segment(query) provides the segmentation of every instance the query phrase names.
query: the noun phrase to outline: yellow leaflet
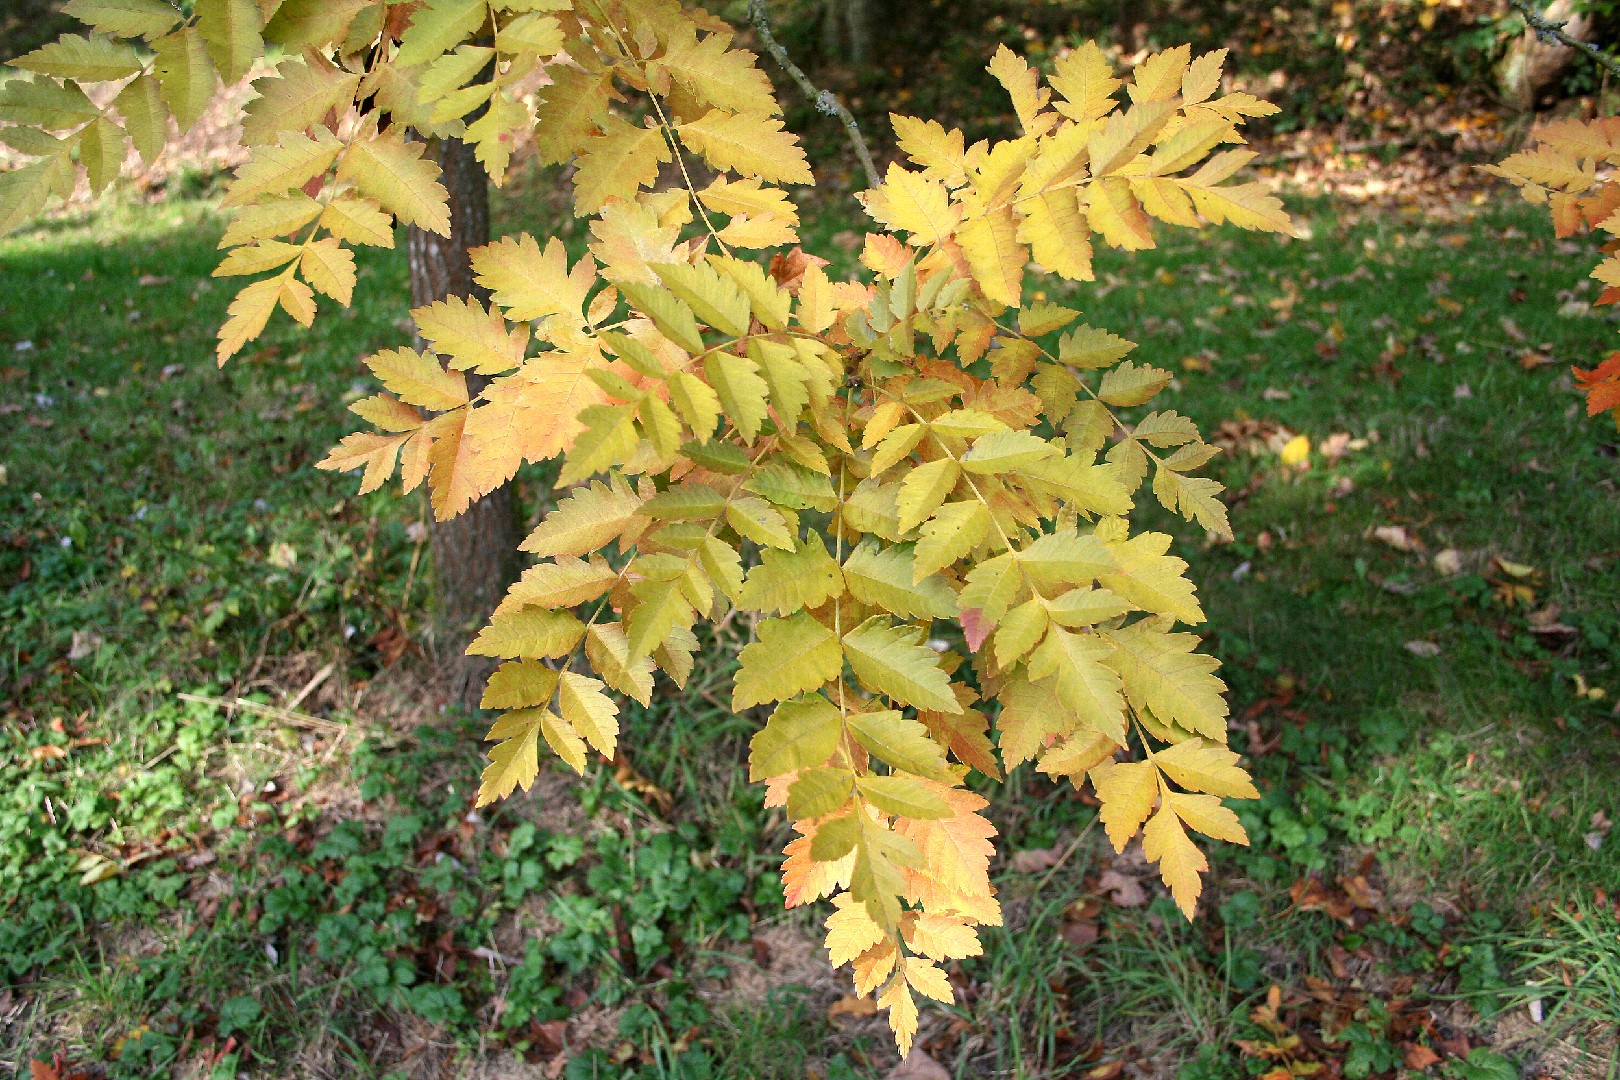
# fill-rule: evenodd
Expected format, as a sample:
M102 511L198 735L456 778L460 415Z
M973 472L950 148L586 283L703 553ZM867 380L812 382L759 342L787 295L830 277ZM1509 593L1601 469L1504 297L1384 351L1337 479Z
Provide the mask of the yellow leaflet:
M599 555L593 555L589 561L564 556L549 562L540 562L526 569L518 581L512 585L495 612L501 613L530 606L553 608L570 608L598 598L619 579L620 575Z
M142 66L140 57L132 46L96 35L64 35L56 40L9 62L14 67L44 75L84 82L102 82L116 80L138 72Z
M607 759L613 759L619 729L616 704L604 692L604 684L596 679L565 671L560 675L559 694L559 707L564 720Z
M612 688L633 698L645 706L650 704L653 685L653 662L649 657L632 657L623 628L618 623L595 623L588 628L585 641L586 654L593 670Z
M1028 251L1017 241L1018 225L1012 209L1004 208L991 211L981 217L971 220L959 231L958 238L973 274L986 298L996 303L1015 307L1020 303L1024 267L1028 260Z
M892 230L911 232L915 241L926 245L937 244L951 235L961 222L961 208L951 202L948 192L940 181L904 169L897 163L891 163L885 183L864 195L864 205L872 217Z
M506 710L548 705L554 696L558 683L558 671L538 660L516 660L503 663L490 677L480 703L480 708Z
M485 307L478 301L452 296L410 312L419 334L431 344L435 352L448 357L451 368L492 375L512 369L522 362L529 336L529 326L524 322L510 327L495 309Z
M1056 116L1043 112L1050 95L1040 84L1038 74L1023 60L1002 44L994 55L987 69L1006 89L1026 134L1041 135L1050 130L1057 120Z
M348 471L363 467L365 471L359 491L364 494L377 489L387 482L393 471L401 450L411 434L380 434L368 432L360 432L346 436L315 466L320 469L335 471Z
M1180 820L1170 806L1166 804L1149 820L1143 832L1143 852L1148 861L1159 862L1161 875L1178 907L1190 921L1193 917L1201 888L1200 874L1208 870L1208 863L1202 853L1187 835Z
M257 95L245 108L243 119L243 140L250 146L275 142L282 134L292 131L302 132L320 123L334 110L340 113L347 107L360 83L360 75L347 73L316 53L283 59L274 72L256 79L252 86Z
M437 182L441 172L435 163L423 157L425 143L404 141L402 128L396 125L370 138L357 139L343 156L337 171L337 180L352 182L361 193L374 199L400 220L446 237L450 235L447 191Z
M167 136L168 109L164 103L161 85L153 74L145 73L133 80L122 89L114 100L113 107L123 119L125 128L143 161L149 165L156 159L163 149Z
M585 625L569 612L535 608L525 608L496 615L467 648L467 655L509 658L560 658L568 655L577 645L585 630Z
M478 285L491 291L493 299L513 321L526 321L557 316L565 317L570 325L583 325L585 301L595 276L595 263L588 255L580 259L570 272L566 251L560 239L551 237L543 251L531 235L519 234L473 250L470 256Z
M897 136L898 148L912 160L924 168L924 176L939 180L951 187L961 186L967 179L967 170L974 165L965 149L963 132L955 129L946 129L936 121L919 119L891 113L890 118Z
M961 708L950 688L949 677L939 665L939 655L921 643L924 636L923 628L906 625L894 625L888 616L878 615L846 633L843 639L845 653L855 673L864 685L900 703L939 712L958 713Z
M342 149L342 145L325 127L315 127L313 136L295 132L284 134L275 145L258 147L238 171L220 205L225 207L244 206L268 195L282 195L325 173Z
M793 134L784 130L782 121L774 116L757 113L730 113L712 110L701 119L679 125L678 132L682 141L717 169L735 171L743 175L774 183L814 184L814 180L802 148Z
M444 370L434 357L406 348L381 351L364 361L385 387L407 402L438 411L448 410L465 404L469 401L465 377L459 373Z
M120 37L141 37L149 40L165 33L181 20L181 11L162 0L71 0L62 7L63 12L100 31Z
M319 220L320 226L332 235L348 243L390 248L394 246L393 220L381 211L379 204L374 200L344 192L328 203Z
M659 63L688 92L700 101L715 108L737 113L777 114L781 111L769 80L757 66L752 53L728 48L730 34L708 34L699 40L688 23L683 20L669 43L667 52Z
M336 300L345 307L349 306L356 280L356 273L352 251L342 246L340 241L333 237L323 237L304 246L300 259L299 268L304 279L319 292Z
M544 710L527 709L505 714L485 737L490 740L501 740L490 752L490 762L482 776L476 805L482 806L509 795L518 787L528 790L538 774L537 744Z
M1032 679L1054 678L1056 695L1067 710L1078 718L1080 724L1121 744L1126 742L1125 705L1120 676L1105 663L1115 650L1095 635L1074 632L1053 626L1029 660L1029 672Z
M604 125L604 133L586 139L581 150L581 160L574 177L576 209L583 216L599 211L610 198L631 198L639 189L651 186L657 177L660 164L672 160L663 132L656 126L638 127L614 115Z
M1151 762L1115 762L1106 760L1091 770L1091 779L1102 806L1098 815L1116 852L1121 852L1149 815L1160 791L1157 773Z

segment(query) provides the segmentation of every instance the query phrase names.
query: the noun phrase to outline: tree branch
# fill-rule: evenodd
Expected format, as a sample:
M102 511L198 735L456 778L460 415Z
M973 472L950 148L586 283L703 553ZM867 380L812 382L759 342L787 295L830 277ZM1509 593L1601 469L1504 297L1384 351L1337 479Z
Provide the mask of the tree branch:
M1567 21L1553 22L1526 0L1509 0L1513 7L1519 11L1528 26L1544 44L1561 45L1578 50L1593 60L1612 74L1620 77L1620 61L1610 56L1594 45L1571 35L1564 30Z
M764 0L749 0L749 17L764 46L776 62L798 85L817 110L823 114L836 117L842 124L865 173L869 187L876 188L881 181L872 157L856 120L845 105L829 90L818 90L773 36Z

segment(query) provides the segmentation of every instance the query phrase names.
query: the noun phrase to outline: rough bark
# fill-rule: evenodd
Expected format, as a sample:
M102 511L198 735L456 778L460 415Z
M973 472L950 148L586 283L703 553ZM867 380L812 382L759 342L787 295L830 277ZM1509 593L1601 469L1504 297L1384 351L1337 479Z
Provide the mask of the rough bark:
M475 503L468 511L450 521L434 523L430 534L435 573L434 636L437 653L451 680L454 699L475 706L491 665L483 659L463 656L463 650L519 572L517 547L522 537L514 484L508 483ZM407 240L412 307L417 307L453 295L482 297L473 280L468 250L490 241L488 180L471 147L458 140L445 138L430 145L429 152L438 159L449 196L452 235L449 239L412 227ZM476 393L489 379L468 373L469 389Z

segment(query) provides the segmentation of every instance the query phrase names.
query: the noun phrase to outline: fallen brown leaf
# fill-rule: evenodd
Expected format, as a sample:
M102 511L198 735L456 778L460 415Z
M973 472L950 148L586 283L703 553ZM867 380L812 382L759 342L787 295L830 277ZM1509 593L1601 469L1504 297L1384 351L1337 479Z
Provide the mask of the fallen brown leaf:
M1425 1069L1440 1062L1442 1057L1426 1045L1413 1044L1406 1047L1403 1053L1403 1064L1410 1069L1420 1070Z
M1111 869L1103 872L1098 878L1098 888L1109 896L1116 905L1122 907L1135 907L1144 905L1148 900L1148 895L1137 878L1131 877Z
M879 1010L874 997L859 998L852 995L844 995L827 1007L826 1015L829 1021L833 1021L842 1016L862 1017L873 1015Z
M1028 849L1014 853L1010 860L1011 869L1016 873L1031 874L1047 870L1055 866L1062 857L1064 849L1059 845L1044 849Z
M914 1046L904 1061L886 1075L888 1080L951 1080L951 1074L943 1065L919 1047Z

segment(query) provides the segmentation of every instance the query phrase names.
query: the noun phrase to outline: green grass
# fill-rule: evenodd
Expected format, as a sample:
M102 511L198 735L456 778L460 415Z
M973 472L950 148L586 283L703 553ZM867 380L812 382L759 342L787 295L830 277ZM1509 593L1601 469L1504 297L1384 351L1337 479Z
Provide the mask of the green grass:
M224 1076L425 1076L518 1057L549 1062L567 1031L568 1076L881 1076L893 1058L877 1021L826 1014L841 990L817 965L813 917L783 911L772 868L785 830L738 767L751 727L722 708L730 670L718 661L628 720L632 775L546 776L536 794L469 818L479 761L477 724L439 713L427 662L403 644L424 625L423 503L310 467L350 423L340 404L366 392L357 356L400 341L405 268L399 251L365 257L357 307L324 314L312 335L278 323L252 354L216 371L209 347L230 290L208 285L220 226L205 191L158 207L111 202L0 241L0 401L8 435L0 451L0 962L19 1014L3 1031L0 1061L63 1056L126 1077L200 1068ZM1194 566L1234 697L1235 745L1251 753L1266 797L1241 811L1254 845L1219 852L1199 923L1182 923L1139 865L1100 846L1084 799L1033 774L1015 776L992 805L1004 852L1068 851L1056 871L997 870L1009 922L963 970L964 999L924 1016L926 1045L955 1076L1062 1076L1124 1058L1149 1075L1216 1078L1263 1073L1259 1048L1298 1033L1297 1060L1332 1061L1344 1076L1396 1076L1411 1046L1466 1035L1534 1068L1613 1072L1617 939L1599 891L1620 882L1620 837L1609 837L1620 688L1620 438L1608 422L1579 416L1566 369L1608 348L1615 326L1579 284L1593 253L1555 244L1529 209L1491 203L1338 216L1326 203L1303 207L1310 238L1290 241L1218 230L1133 256L1101 255L1096 287L1051 290L1179 374L1174 408L1240 437L1216 466L1234 491L1235 543L1216 545L1155 511ZM1308 470L1281 466L1278 430L1313 440ZM806 246L824 251L849 220L811 213ZM1508 1076L1479 1049L1436 1074ZM1144 883L1146 903L1109 901L1107 872ZM1400 551L1370 532L1399 525L1422 546ZM1539 994L1548 1025L1512 1026ZM1281 1004L1275 1031L1260 1007L1275 984ZM1545 344L1556 363L1523 367L1520 356ZM736 628L719 632L709 655L735 650ZM531 512L545 486L524 478ZM1329 460L1336 433L1358 441Z

